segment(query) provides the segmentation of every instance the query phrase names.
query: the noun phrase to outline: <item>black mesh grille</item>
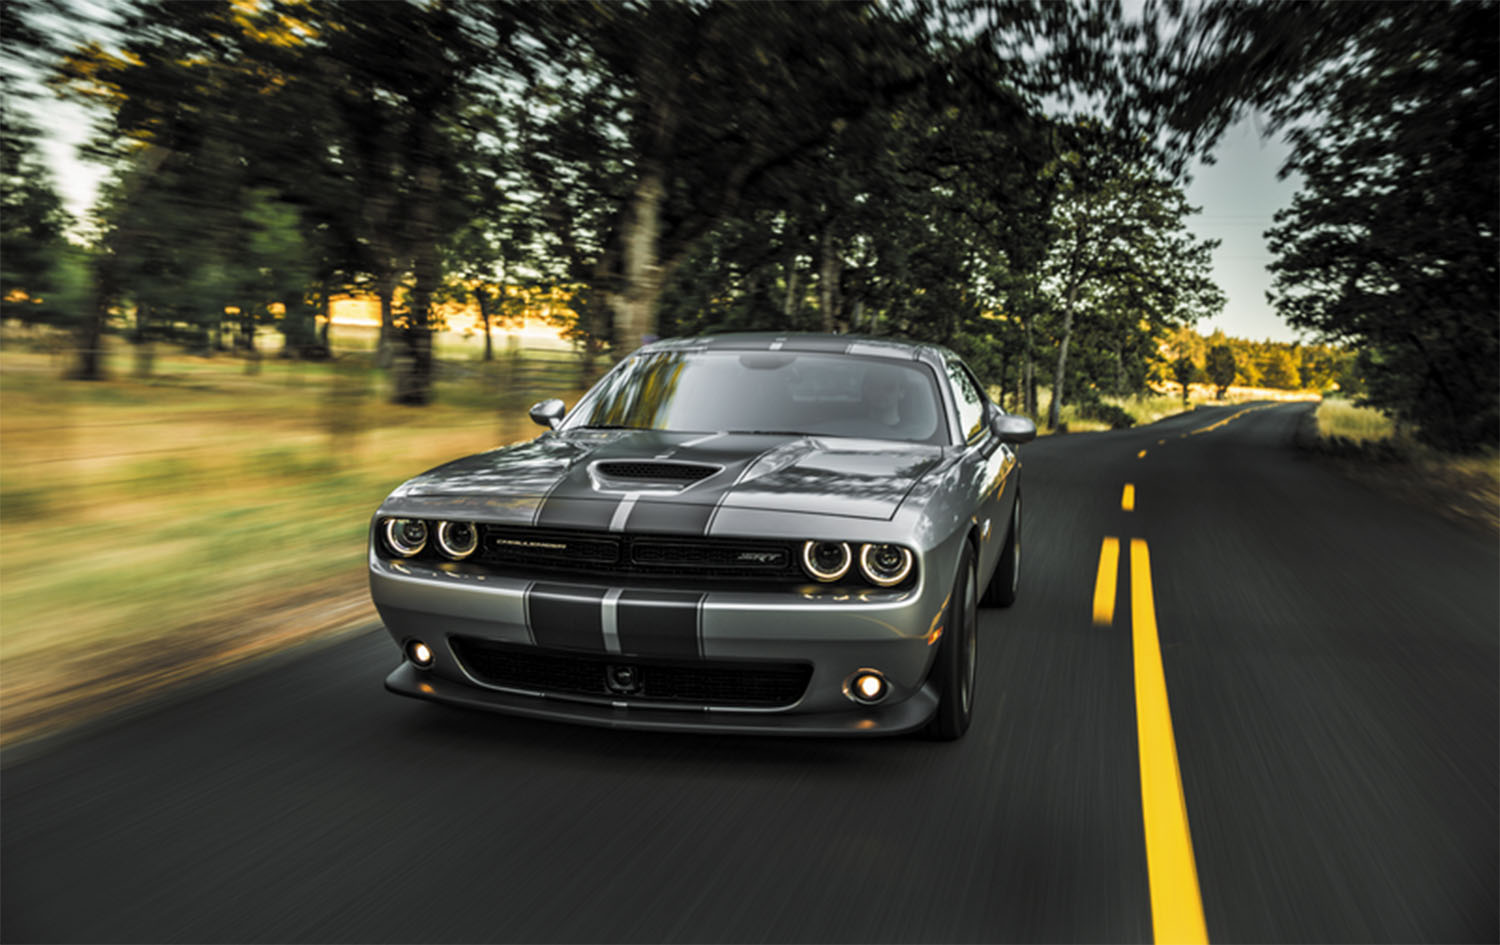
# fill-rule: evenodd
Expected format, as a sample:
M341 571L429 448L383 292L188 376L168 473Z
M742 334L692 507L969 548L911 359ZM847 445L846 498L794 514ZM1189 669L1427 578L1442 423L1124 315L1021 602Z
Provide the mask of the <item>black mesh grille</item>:
M790 560L788 548L774 544L758 545L747 543L722 544L696 541L636 539L630 545L630 560L633 565L645 568L733 570L739 572L773 573L786 570Z
M623 479L676 482L694 482L708 477L719 471L718 467L699 464L668 462L601 462L595 468L599 474L614 479Z
M543 649L457 636L450 638L454 652L469 674L490 685L544 692L647 704L683 704L711 706L772 708L793 705L803 696L813 671L808 664L752 661L664 661ZM639 691L627 693L611 690L605 678L609 667L631 667L639 682Z
M528 529L508 529L491 526L482 526L482 558L497 564L538 564L572 568L591 568L606 567L620 562L620 541L618 537Z
M483 525L478 562L498 568L536 569L583 574L620 573L663 576L737 577L751 579L803 580L791 543L750 539L641 536Z

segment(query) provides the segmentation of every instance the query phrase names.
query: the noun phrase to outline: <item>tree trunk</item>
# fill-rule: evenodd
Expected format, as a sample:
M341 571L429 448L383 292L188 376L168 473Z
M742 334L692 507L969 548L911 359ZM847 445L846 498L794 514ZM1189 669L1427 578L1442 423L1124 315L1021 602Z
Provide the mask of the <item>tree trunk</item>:
M1000 401L998 406L1005 410L1005 399L1008 392L1008 382L1010 374L1011 360L1008 349L1003 348L1000 357L999 377L998 388Z
M154 366L154 347L150 331L150 309L146 304L138 302L136 307L134 340L134 376L143 379L148 378L152 375Z
M111 302L110 291L104 285L96 285L93 311L81 324L78 334L78 361L73 375L74 379L91 381L103 379L102 349L104 328L107 323Z
M822 329L825 333L833 333L836 327L835 318L837 307L837 292L841 259L837 241L832 233L832 223L824 227L820 243L819 298Z
M1051 429L1057 429L1061 405L1065 392L1065 375L1066 361L1071 339L1071 333L1078 285L1076 280L1070 283L1065 302L1063 337L1060 345L1052 395L1049 405L1047 426Z
M1036 382L1034 359L1034 345L1033 332L1034 312L1028 312L1023 319L1023 325L1025 336L1023 372L1022 381L1023 387L1021 400L1024 413L1029 417L1036 418L1038 413Z
M398 276L393 272L387 271L377 278L377 292L380 304L381 322L376 351L376 366L380 368L389 368L392 359L394 335L393 297Z
M786 293L783 311L785 322L785 327L793 327L797 316L800 310L800 297L797 290L798 275L796 261L798 256L794 252L789 255L786 266Z
M319 343L321 347L321 352L324 357L332 357L332 352L330 339L331 319L331 296L333 289L332 282L329 280L324 283L320 303L322 320L319 335Z
M401 347L395 372L394 402L405 405L422 406L430 403L433 365L430 314L432 294L438 286L440 275L435 214L439 179L437 170L429 165L418 173L419 198L413 216L413 267L415 279L407 325L401 333Z
M611 297L615 318L614 330L615 356L617 360L626 357L654 335L656 327L656 310L665 279L665 269L659 257L661 226L660 212L665 193L660 172L653 170L643 174L636 187L630 215L623 234L624 291Z
M484 338L484 362L493 362L493 350L488 291L482 286L477 286L472 290L480 313L480 317ZM505 291L502 285L501 292Z
M246 359L244 373L248 375L258 374L260 369L260 354L256 344L256 320L251 308L241 305L240 310L241 344L244 350Z

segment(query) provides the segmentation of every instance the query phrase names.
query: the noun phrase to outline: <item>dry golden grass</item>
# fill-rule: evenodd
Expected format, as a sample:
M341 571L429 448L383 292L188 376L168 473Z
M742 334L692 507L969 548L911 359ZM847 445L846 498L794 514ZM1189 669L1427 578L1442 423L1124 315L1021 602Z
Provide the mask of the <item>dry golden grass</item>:
M1188 405L1184 408L1180 388L1171 392L1139 394L1126 397L1107 395L1101 399L1104 404L1120 408L1135 418L1134 426L1143 426L1200 407L1218 406L1264 399L1296 400L1315 399L1315 395L1304 392L1270 391L1261 389L1231 387L1223 400L1216 399L1216 390L1208 385L1192 384L1190 388ZM1069 403L1063 405L1060 411L1060 423L1073 433L1109 430L1111 425L1103 421L1083 416L1080 405ZM1050 387L1038 386L1038 399L1044 417L1051 395ZM1039 426L1039 434L1046 435L1055 432ZM991 396L996 397L999 391L992 389Z
M1325 438L1339 437L1358 443L1366 443L1389 439L1394 435L1395 429L1393 421L1379 411L1372 408L1356 406L1346 400L1329 398L1323 401L1315 412L1319 435Z
M366 372L268 360L258 375L246 375L239 360L162 356L154 380L121 377L93 384L59 381L55 363L47 356L7 350L0 354L0 741L7 744L122 703L163 684L309 637L337 632L373 620L363 570L366 524L382 497L404 479L441 462L538 433L511 396L505 418L483 391L450 385L426 409L387 406ZM114 367L129 369L123 353Z

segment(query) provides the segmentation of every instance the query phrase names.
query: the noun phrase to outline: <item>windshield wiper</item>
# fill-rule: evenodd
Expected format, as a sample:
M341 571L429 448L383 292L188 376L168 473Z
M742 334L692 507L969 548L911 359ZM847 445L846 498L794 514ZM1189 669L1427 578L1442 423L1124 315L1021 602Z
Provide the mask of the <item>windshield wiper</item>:
M650 430L655 428L644 427L624 424L585 424L579 426L578 429L613 430Z

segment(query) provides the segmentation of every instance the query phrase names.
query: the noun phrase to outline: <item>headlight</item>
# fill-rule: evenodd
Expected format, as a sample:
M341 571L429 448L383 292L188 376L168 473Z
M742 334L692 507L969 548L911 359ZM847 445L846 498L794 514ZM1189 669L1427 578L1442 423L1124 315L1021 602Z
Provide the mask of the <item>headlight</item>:
M477 528L472 522L439 522L436 538L438 547L448 557L456 560L465 558L476 550L478 542Z
M844 542L830 542L808 541L803 544L802 555L803 568L811 577L823 582L830 582L838 579L847 573L852 563L853 556L849 545Z
M912 553L906 548L892 544L866 544L860 547L860 570L867 579L873 583L886 587L896 585L905 579L911 572L914 560Z
M384 520L383 535L387 547L394 553L402 557L410 557L422 551L427 541L428 530L425 522L413 519L393 518Z

